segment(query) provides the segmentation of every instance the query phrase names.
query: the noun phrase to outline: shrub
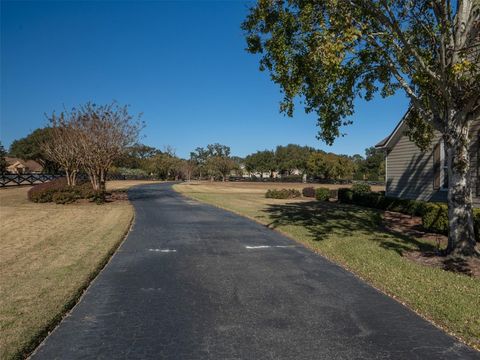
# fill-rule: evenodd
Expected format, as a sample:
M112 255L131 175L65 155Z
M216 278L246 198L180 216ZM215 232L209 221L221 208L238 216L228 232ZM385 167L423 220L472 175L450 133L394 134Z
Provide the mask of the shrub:
M93 188L90 182L86 182L79 184L74 187L74 191L78 194L79 198L86 199L91 199L95 196L96 192Z
M268 189L265 195L266 198L283 199L287 199L300 197L301 195L300 191L299 191L295 189L279 189L281 190L275 189Z
M449 230L448 217L448 209L447 205L443 204L433 203L428 203L424 208L424 213L422 217L422 223L424 228L432 232L441 234L448 235ZM480 240L480 209L474 209L473 213L474 221L474 226L475 238L478 243Z
M284 175L280 177L281 182L302 182L303 180L303 176L301 175Z
M349 188L339 188L337 192L338 196L338 201L344 203L348 204L352 203L353 199L353 191Z
M77 197L75 191L57 191L59 192L55 192L52 196L52 201L56 203L57 204L66 204L71 203L76 201Z
M370 193L371 191L371 186L365 183L354 183L351 188L354 194L363 194Z
M338 191L338 200L342 203L351 204L398 212L414 216L418 216L422 217L422 223L424 228L431 232L448 235L448 208L446 204L440 203L432 203L416 200L385 197L383 192L357 193L347 188L340 188ZM476 240L480 242L480 209L474 209L474 227Z
M30 201L39 203L52 202L52 197L54 193L65 188L67 184L66 178L59 178L45 183L39 184L34 186L28 191L27 196Z
M305 187L307 188L303 188L302 193L303 196L306 197L311 197L311 198L315 197L315 189L312 187Z
M315 198L320 201L328 201L330 197L330 191L328 188L324 188L320 187L315 190Z
M474 222L475 238L477 242L480 242L480 209L474 209Z
M446 205L440 204L431 203L425 206L425 211L422 217L422 223L424 228L432 232L448 235L448 209Z
M106 193L103 191L93 191L93 195L89 198L90 200L90 201L94 202L99 205L105 203L106 199Z
M90 182L81 182L72 187L67 186L66 179L62 178L45 183L36 185L30 189L27 196L29 200L37 203L54 202L58 204L64 204L71 203L78 199L87 199L98 204L103 204L106 200L106 196L105 192L93 190L92 186Z

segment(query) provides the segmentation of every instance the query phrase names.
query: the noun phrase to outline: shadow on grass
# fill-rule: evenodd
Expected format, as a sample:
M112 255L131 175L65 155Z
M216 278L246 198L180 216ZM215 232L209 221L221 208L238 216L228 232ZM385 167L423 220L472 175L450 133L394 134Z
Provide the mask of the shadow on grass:
M268 214L272 222L267 225L271 228L276 228L280 226L301 226L307 229L314 241L322 241L328 236L334 235L340 239L354 235L361 236L367 236L373 241L377 242L379 246L387 250L392 250L402 256L405 251L415 250L424 252L436 250L433 245L399 233L390 231L384 227L380 211L350 205L313 201L311 202L303 202L283 204L271 204L263 211Z

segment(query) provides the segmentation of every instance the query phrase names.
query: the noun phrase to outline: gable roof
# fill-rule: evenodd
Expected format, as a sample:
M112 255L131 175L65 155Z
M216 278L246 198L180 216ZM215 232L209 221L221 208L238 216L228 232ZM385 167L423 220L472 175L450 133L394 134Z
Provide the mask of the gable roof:
M405 126L405 121L407 117L410 113L410 108L404 115L400 121L389 136L388 136L375 145L376 149L377 148L385 149L388 148L393 144L394 140L403 135L403 130Z
M43 171L43 167L41 164L34 160L26 160L25 163L29 170L35 172L39 172Z
M18 168L28 168L29 171L35 172L39 172L43 171L43 167L41 164L34 160L26 160L26 161L22 159L13 157L5 157L5 159L7 163L7 167L13 170L13 169Z

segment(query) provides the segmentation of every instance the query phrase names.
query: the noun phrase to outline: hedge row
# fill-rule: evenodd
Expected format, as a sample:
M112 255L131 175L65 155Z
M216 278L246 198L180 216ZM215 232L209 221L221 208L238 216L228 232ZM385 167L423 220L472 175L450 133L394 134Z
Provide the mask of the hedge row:
M422 216L425 210L425 206L428 202L414 200L386 197L383 192L378 192L359 193L347 188L340 188L338 191L338 200L343 203L360 205L363 206L386 210L394 211L414 216Z
M294 198L301 197L301 192L295 189L279 189L281 190L275 189L268 189L265 195L266 198L283 199L289 199Z
M315 198L320 201L328 201L332 194L330 189L321 187L317 188L309 187L305 187L301 192L295 189L268 189L264 197L268 198L283 199L287 199L296 198L301 196Z
M423 201L386 197L383 192L378 193L374 192L356 192L352 189L346 188L340 188L338 191L338 199L340 203L352 204L384 210L394 211L414 216L418 216L422 217L422 224L425 229L431 232L448 235L448 209L445 204L435 203L431 203ZM474 209L475 238L480 242L480 209Z
M425 228L433 232L448 235L448 209L447 205L443 204L433 203L427 203L425 212L422 217L422 223ZM474 225L475 237L477 241L480 241L480 209L474 209L473 213L474 217Z
M27 193L28 199L33 202L42 203L53 202L59 204L65 204L74 202L79 199L86 199L99 204L105 202L105 192L97 191L94 190L89 182L84 182L74 186L68 186L65 178L61 178L33 186Z

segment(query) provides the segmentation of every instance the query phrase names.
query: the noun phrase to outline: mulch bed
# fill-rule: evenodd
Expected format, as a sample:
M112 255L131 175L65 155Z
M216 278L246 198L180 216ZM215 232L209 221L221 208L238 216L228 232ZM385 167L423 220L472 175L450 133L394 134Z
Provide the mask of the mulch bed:
M441 250L445 248L448 240L447 236L430 233L423 229L420 217L414 217L396 212L384 211L384 224L387 230L393 232L408 236L421 241L430 243L434 246L434 250L405 251L402 255L406 258L417 263L427 266L437 267L447 271L464 274L476 278L480 278L480 258L474 257L469 258L457 257L447 257L441 254Z

